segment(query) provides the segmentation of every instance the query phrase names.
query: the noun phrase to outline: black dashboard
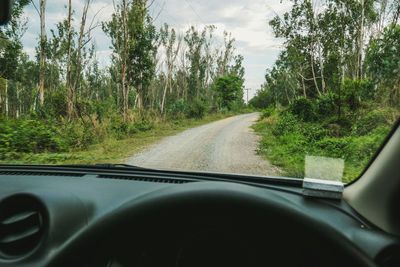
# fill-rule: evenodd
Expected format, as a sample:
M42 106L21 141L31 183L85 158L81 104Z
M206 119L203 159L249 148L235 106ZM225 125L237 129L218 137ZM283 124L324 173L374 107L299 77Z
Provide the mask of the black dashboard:
M237 183L214 179L211 174L205 180L200 177L168 174L163 176L152 173L128 174L124 173L68 171L56 171L0 170L0 266L202 266L393 266L398 266L400 252L399 239L376 228L358 215L343 201L303 197L301 188L297 182L277 183L272 180L266 183L237 181ZM362 260L350 262L353 255Z

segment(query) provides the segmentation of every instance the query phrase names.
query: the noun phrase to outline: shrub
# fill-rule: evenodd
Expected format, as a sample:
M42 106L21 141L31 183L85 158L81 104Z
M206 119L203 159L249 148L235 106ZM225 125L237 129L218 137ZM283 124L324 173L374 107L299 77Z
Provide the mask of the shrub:
M383 110L372 110L363 116L358 119L357 119L352 128L352 133L358 135L364 135L368 134L375 129L381 126L385 126L390 127L391 123L387 120L390 116L388 113Z
M56 151L65 150L65 145L62 141L57 133L56 127L49 122L47 124L39 121L31 120L22 120L0 120L0 149L4 152L30 152L37 153L47 151L55 152Z
M275 109L274 107L270 107L268 108L267 108L262 111L261 118L263 119L271 116L276 113Z
M289 111L298 118L304 121L312 121L316 119L316 110L314 102L312 100L305 98L297 98L289 107Z
M328 130L324 128L320 125L316 123L303 123L299 125L299 132L301 132L306 138L308 142L315 142L320 140L324 138L328 135Z
M374 91L374 87L372 82L366 79L357 80L345 79L343 86L343 100L348 108L353 111L357 110L361 105L362 99L369 98L373 97Z
M330 116L335 115L336 111L336 106L335 102L336 96L333 94L323 94L325 95L321 95L317 100L316 109L317 116L321 118L325 118Z
M131 124L129 124L127 134L131 134L135 133L148 131L154 128L154 124L151 122L146 120L142 120L142 121Z
M187 112L187 116L190 118L193 118L200 119L204 117L206 113L207 108L206 103L198 99L197 99L193 101L189 107Z
M168 114L172 115L175 118L182 118L185 114L188 108L186 103L183 99L179 99L170 105L168 109Z
M278 136L283 135L289 133L297 132L299 130L298 127L298 119L288 112L283 112L285 113L282 113L277 122L273 127L272 132L274 135Z
M59 134L60 138L68 149L80 149L85 148L92 144L97 142L99 139L95 134L92 127L86 124L80 123L82 122L75 122L65 123L61 123L61 127L59 127Z

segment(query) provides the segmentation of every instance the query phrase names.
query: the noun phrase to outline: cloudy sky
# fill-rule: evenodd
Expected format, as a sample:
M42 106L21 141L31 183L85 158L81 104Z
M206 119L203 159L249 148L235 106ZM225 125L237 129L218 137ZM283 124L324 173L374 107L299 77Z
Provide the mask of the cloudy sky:
M244 65L246 72L246 87L251 89L250 98L264 81L265 70L274 63L281 48L281 41L274 38L272 31L267 22L277 14L281 15L291 7L288 0L199 0L154 0L151 10L153 17L157 17L155 24L159 26L166 22L182 33L191 25L201 27L212 24L217 27L216 34L218 42L222 44L222 34L224 30L231 32L235 39L238 52L244 56ZM25 49L30 56L34 56L34 48L37 44L39 29L39 19L36 11L31 4L25 11L28 18L28 28L23 40ZM54 28L55 24L65 18L67 0L47 0L47 7L46 22L49 29ZM97 13L96 21L108 21L113 11L113 0L93 0L89 13L89 21ZM94 31L93 35L98 51L98 57L102 65L107 65L110 60L110 43L106 35L99 28ZM79 14L82 9L84 0L73 0L73 9L76 10L74 22L79 23ZM38 0L33 1L38 4Z

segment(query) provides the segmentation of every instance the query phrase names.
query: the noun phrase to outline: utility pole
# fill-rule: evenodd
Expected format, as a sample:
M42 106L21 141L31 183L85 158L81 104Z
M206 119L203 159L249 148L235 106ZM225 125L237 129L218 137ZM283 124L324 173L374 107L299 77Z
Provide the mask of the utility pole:
M246 90L247 94L247 100L246 104L248 105L249 101L249 90L252 90L249 88L244 89Z

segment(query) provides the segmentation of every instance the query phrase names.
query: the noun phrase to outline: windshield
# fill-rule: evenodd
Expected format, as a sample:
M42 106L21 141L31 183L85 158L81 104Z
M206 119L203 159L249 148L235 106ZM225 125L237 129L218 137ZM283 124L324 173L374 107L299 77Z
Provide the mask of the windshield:
M303 177L349 181L358 177L380 146L400 114L400 1L329 0L321 1L299 0L290 1L238 0L225 1L161 0L15 0L12 10L12 20L8 25L0 27L0 162L16 164L74 164L125 163L148 168L248 174L268 176Z

